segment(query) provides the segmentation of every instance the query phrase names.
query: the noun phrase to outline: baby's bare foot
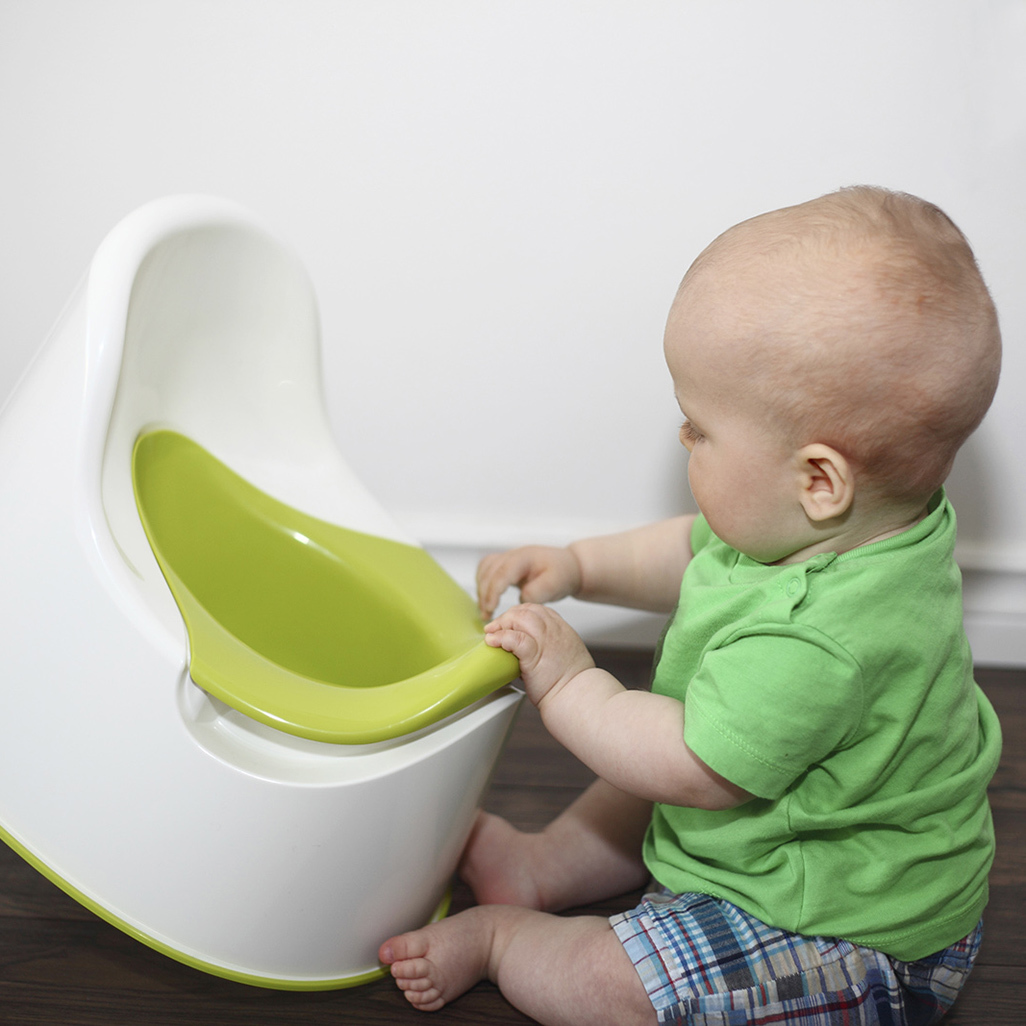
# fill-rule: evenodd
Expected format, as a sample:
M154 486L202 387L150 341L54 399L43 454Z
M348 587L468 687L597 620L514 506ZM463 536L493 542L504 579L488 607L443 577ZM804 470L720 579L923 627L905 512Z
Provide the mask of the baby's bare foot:
M536 873L538 852L537 835L521 832L500 817L484 812L480 812L464 850L459 867L459 875L470 886L479 905L492 904L515 905L520 907L541 910L544 904Z
M436 1011L487 977L495 932L496 915L493 909L474 907L451 918L387 940L378 951L380 960L391 967L391 974L409 1002L420 1011Z

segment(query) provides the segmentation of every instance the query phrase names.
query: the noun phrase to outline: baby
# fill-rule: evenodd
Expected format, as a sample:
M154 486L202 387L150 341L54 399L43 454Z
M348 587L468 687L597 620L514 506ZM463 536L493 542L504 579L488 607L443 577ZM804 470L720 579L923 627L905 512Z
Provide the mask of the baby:
M955 998L976 958L994 840L985 789L997 766L1001 737L994 713L973 680L953 550L956 519L941 487L958 449L982 419L997 386L1001 342L994 307L963 235L937 207L908 195L859 186L745 221L717 238L689 268L670 311L663 348L684 420L680 433L699 514L558 548L529 547L484 559L477 574L482 615L490 617L507 586L519 586L524 603L487 624L486 639L519 657L525 689L552 734L600 778L541 834L523 834L498 817L480 815L460 867L479 904L445 921L385 941L379 955L413 1006L433 1011L487 977L512 1004L541 1023L928 1023L940 1017ZM629 690L594 664L579 636L546 603L568 595L673 614L661 645L651 692ZM652 880L652 889L637 908L611 919L553 914L633 890Z

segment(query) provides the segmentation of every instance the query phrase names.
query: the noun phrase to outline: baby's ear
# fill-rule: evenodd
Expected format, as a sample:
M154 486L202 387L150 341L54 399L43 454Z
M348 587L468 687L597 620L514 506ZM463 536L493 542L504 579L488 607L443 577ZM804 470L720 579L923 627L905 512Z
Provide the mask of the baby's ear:
M817 443L804 446L797 454L800 471L800 500L807 516L814 522L821 522L845 515L854 500L854 475L850 465L843 455L827 445Z

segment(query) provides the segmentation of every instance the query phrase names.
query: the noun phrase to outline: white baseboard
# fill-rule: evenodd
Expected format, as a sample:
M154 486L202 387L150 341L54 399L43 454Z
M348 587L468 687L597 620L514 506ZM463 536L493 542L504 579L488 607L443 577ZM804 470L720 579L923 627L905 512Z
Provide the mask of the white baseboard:
M966 631L972 647L975 661L979 665L1012 667L1026 667L1026 571L1017 569L1004 571L973 569L966 566L963 570L963 593Z
M1026 667L1026 572L1019 570L972 569L967 567L963 569L965 625L977 665L1013 667ZM647 648L654 646L661 632L665 617L567 599L555 606L589 644ZM463 587L474 595L476 565L488 549L474 545L428 545L428 550ZM516 601L512 591L506 602Z

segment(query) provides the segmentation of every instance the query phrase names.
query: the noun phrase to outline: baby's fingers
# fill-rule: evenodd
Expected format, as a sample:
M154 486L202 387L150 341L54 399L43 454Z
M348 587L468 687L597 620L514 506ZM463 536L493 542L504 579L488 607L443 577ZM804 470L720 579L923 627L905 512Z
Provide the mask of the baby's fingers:
M546 645L552 641L553 629L558 636L560 626L565 626L565 621L556 613L547 607L535 604L522 604L509 609L485 627L486 640L495 647L501 647L517 656L521 663L521 671L533 669L538 662Z
M531 701L537 705L554 686L571 678L582 670L594 665L581 639L565 620L548 607L532 604L515 606L485 627L487 642L512 653L520 660L520 675Z
M531 665L536 661L539 653L538 641L528 633L511 626L502 626L498 621L494 621L485 627L485 637L486 643L493 647L501 648L517 657L524 664Z
M521 602L534 603L548 603L576 593L580 587L580 568L576 558L568 549L546 546L527 546L502 553L486 556L479 565L477 579L480 611L485 618L490 617L507 588L517 586L521 589Z
M511 587L523 587L525 583L545 568L539 565L538 553L544 551L537 547L525 547L500 553L485 556L479 564L477 578L480 611L485 618L491 616L506 590Z
M476 578L480 613L486 619L493 614L503 593L513 584L518 583L512 576L506 554L493 554L485 557L478 566Z

